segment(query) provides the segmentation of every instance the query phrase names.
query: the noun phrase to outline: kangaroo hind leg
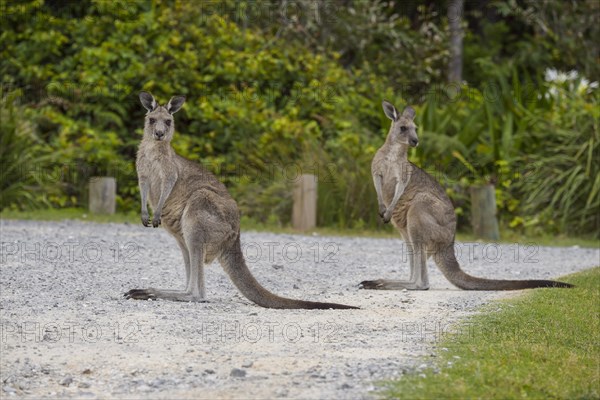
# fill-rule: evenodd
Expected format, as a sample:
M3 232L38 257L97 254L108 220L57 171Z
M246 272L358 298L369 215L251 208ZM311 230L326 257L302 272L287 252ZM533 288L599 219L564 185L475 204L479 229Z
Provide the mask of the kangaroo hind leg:
M423 211L419 211L418 207L414 207L409 210L407 218L407 229L402 231L402 235L406 242L406 248L408 252L410 268L410 278L407 280L391 280L381 279L370 281L364 281L358 286L364 289L385 290L429 290L429 283L426 259L427 261L426 248L428 233L427 224L429 216Z
M410 273L410 280L395 280L381 279L361 282L359 287L363 289L382 290L401 290L405 289L410 290L425 290L429 289L429 285L427 271L425 250L421 244L407 243L408 252L411 272Z
M129 299L146 300L155 300L159 299L175 301L196 302L204 302L206 297L204 282L203 265L203 248L202 244L193 240L193 238L183 238L175 237L181 249L186 267L186 286L185 290L178 290L151 288L141 289L132 289L125 293L124 297Z

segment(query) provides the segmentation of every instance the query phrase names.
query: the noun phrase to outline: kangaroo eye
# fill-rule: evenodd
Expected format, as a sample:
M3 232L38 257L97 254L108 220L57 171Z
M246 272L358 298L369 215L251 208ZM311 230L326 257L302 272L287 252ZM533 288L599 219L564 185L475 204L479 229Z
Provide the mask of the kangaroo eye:
M171 125L171 120L165 120L166 125L169 126Z
M400 128L401 132L405 132L409 129L405 126L401 126Z
M156 119L152 118L150 118L149 121L150 124L154 124L156 121Z

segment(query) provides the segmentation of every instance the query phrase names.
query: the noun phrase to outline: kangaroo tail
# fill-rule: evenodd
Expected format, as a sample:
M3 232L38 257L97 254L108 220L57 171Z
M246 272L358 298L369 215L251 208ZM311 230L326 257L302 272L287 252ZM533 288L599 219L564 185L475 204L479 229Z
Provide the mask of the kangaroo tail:
M446 246L435 253L434 260L447 279L453 284L461 289L468 290L515 290L544 287L570 288L574 286L568 283L548 280L494 280L475 277L468 274L461 269L454 253L454 245Z
M239 232L237 238L232 246L221 255L220 260L223 267L234 284L240 291L247 298L258 305L266 308L287 309L357 309L357 307L334 303L317 302L298 300L286 298L273 294L261 285L254 277L246 265L241 247Z

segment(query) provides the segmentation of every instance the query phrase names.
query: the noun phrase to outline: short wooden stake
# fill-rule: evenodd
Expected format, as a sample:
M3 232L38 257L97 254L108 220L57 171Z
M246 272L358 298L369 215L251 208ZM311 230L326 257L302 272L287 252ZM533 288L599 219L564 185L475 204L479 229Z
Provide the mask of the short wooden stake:
M89 208L90 212L100 214L114 214L116 210L116 181L114 177L91 177L89 185Z
M316 227L317 209L317 187L318 181L317 176L309 174L302 174L296 181L294 185L293 196L293 206L292 225L295 230L306 231Z
M481 186L470 186L471 208L471 220L474 233L478 238L489 240L499 240L500 236L497 218L496 202L495 197L495 189L494 185L489 184Z

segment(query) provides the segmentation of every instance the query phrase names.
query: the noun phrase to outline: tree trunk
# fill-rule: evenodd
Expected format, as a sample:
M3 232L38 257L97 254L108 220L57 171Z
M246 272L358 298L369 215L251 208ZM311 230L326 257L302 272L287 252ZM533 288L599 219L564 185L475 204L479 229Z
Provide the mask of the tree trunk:
M462 83L462 64L463 42L463 32L462 28L464 0L450 0L448 5L447 14L449 22L450 32L450 56L448 74L448 83Z

